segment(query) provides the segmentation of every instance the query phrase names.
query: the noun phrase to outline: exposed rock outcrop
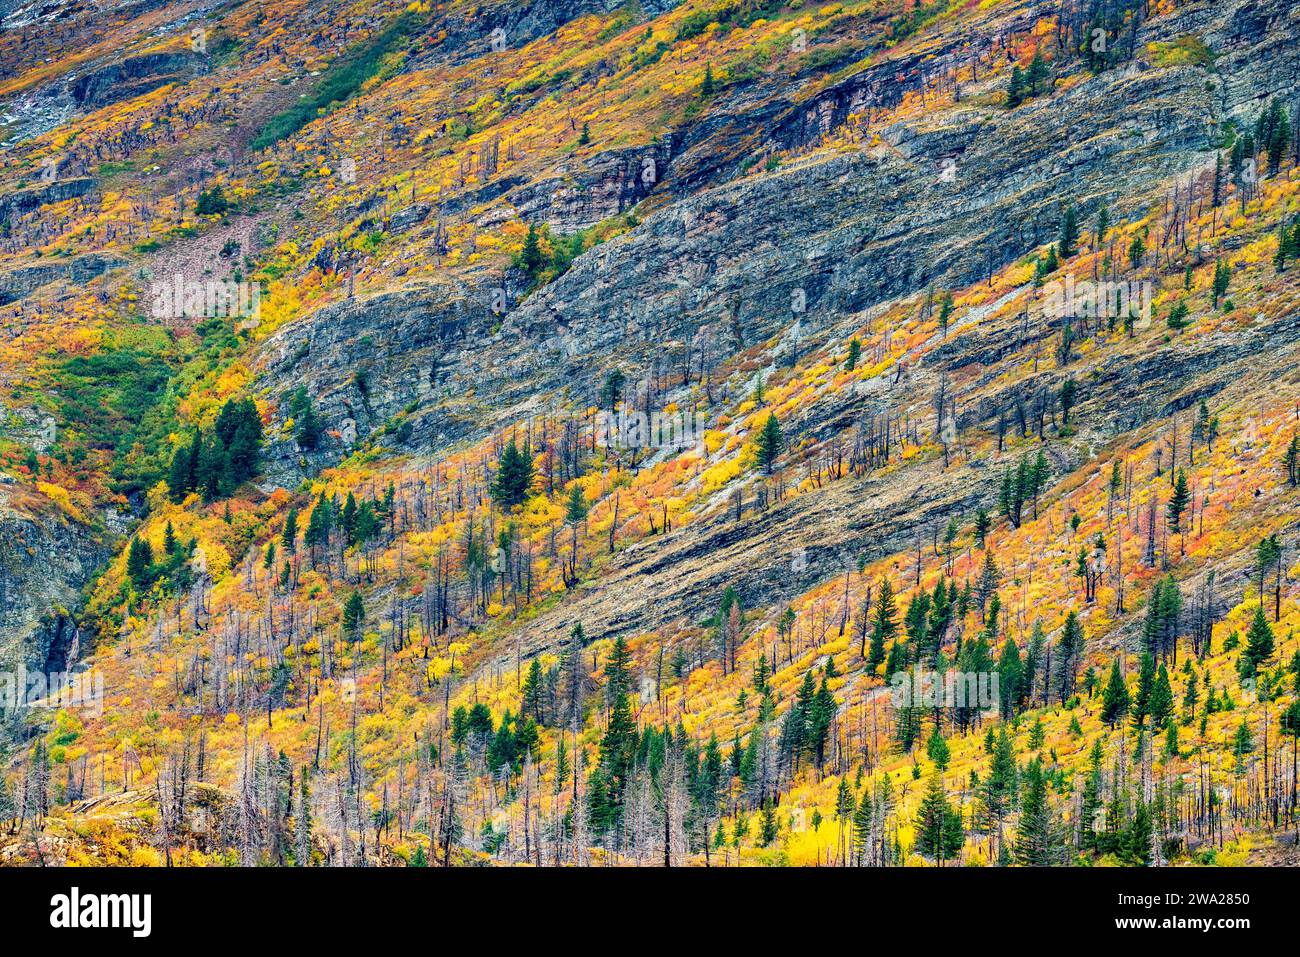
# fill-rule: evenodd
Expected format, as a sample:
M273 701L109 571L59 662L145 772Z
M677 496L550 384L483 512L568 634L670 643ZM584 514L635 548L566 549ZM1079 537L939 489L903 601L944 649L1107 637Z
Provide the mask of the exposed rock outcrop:
M16 507L12 483L0 483L0 667L11 669L21 664L30 669L56 666L61 671L75 626L71 616L77 607L80 590L98 570L109 550L101 536L87 527L61 517L49 502L39 516L33 515L27 506Z

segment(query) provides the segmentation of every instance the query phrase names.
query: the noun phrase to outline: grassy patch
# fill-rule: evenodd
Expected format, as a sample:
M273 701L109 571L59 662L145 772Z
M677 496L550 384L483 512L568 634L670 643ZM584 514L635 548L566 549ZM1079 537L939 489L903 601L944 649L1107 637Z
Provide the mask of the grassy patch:
M1214 65L1214 55L1201 38L1191 34L1182 36L1171 42L1160 42L1149 44L1147 48L1154 64L1160 67L1195 66L1211 69Z

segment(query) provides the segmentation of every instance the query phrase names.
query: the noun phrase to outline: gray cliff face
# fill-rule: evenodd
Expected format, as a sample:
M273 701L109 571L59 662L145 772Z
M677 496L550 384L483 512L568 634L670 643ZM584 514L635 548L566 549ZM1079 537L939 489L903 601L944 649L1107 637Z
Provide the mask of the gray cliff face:
M62 260L0 273L0 304L6 304L25 298L43 286L59 280L75 285L83 284L111 270L125 265L125 260L115 256L92 253Z
M198 59L187 53L153 53L124 58L119 62L109 64L77 77L70 85L69 92L78 106L84 109L98 109L116 102L145 94L167 83L176 82L195 69Z
M630 210L652 193L670 160L671 150L669 143L645 149L605 151L584 161L578 160L558 166L554 171L554 177L530 183L508 192L505 196L520 216L530 222L546 222L556 234L569 234Z
M257 368L267 395L279 403L281 423L287 415L287 397L300 385L306 387L330 432L315 450L301 450L291 435L278 436L273 428L268 449L268 482L292 487L308 475L346 455L353 444L383 428L405 410L427 403L454 402L473 383L481 388L493 373L481 364L487 353L472 346L490 340L493 317L484 298L476 301L468 289L439 285L411 287L396 294L346 300L278 331L262 345ZM422 420L417 431L403 439L394 434L390 442L441 448L465 436L471 430L471 418L450 412Z
M21 664L28 669L63 670L75 627L73 619L82 587L89 582L109 553L106 545L99 535L48 510L37 518L11 507L9 487L0 477L0 669L11 670Z
M74 116L83 115L150 92L170 83L184 82L206 68L205 59L189 51L180 53L157 52L131 56L111 55L88 65L85 70L72 73L55 81L41 84L0 104L6 119L11 142L39 136Z
M87 195L95 188L95 180L89 177L72 177L21 189L0 198L0 218L32 211L41 206ZM54 173L59 172L56 166Z

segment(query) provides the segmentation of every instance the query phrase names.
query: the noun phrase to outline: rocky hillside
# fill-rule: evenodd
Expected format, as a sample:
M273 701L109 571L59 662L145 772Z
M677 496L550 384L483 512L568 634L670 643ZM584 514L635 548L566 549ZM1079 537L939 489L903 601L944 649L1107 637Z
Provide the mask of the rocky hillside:
M1294 857L1296 768L1284 738L1300 735L1296 400L1300 14L1281 0L750 1L235 3L11 4L0 31L0 663L103 679L101 703L42 700L5 711L0 786L0 861L127 864L816 863L871 865L1280 862ZM979 700L910 699L898 690L932 679L993 690Z

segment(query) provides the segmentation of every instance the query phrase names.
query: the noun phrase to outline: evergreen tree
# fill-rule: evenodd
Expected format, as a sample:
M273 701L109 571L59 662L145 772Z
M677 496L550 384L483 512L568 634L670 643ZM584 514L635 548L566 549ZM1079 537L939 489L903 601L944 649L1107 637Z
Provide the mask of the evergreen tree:
M230 472L229 459L218 438L211 434L206 434L203 439L196 469L196 490L201 491L206 502L215 501L230 489L228 478Z
M1040 86L1050 83L1052 76L1051 68L1039 52L1035 52L1025 77L1028 88L1029 95L1034 96L1038 95Z
M1024 682L1025 676L1023 663L1018 648L1012 640L1007 639L1003 644L997 670L998 674L999 710L1003 718L1009 720L1017 714L1025 695Z
M938 323L941 334L946 335L950 322L954 306L954 303L951 291L945 291L940 301L940 310L938 319Z
M263 440L263 428L260 414L252 399L230 400L224 404L214 427L215 436L223 448L226 461L223 482L231 489L254 476L258 470L261 444Z
M585 520L588 514L588 505L580 483L574 482L570 488L569 496L566 501L566 510L565 521L572 526L577 526Z
M1124 863L1133 866L1148 866L1152 859L1152 843L1153 831L1150 810L1146 802L1139 800L1133 817L1120 839L1119 856Z
M784 446L784 439L780 425L774 412L769 414L759 431L755 441L757 459L758 463L766 474L771 474L776 460L779 456Z
M1079 663L1083 658L1086 641L1084 633L1076 612L1072 610L1067 615L1061 638L1058 644L1060 656L1060 695L1062 702L1074 693L1077 670Z
M1013 808L1017 788L1018 774L1011 737L1004 721L995 735L989 729L993 739L988 772L982 784L980 794L982 812L987 821L997 825Z
M1231 278L1231 268L1221 259L1216 261L1212 285L1212 302L1214 307L1218 308L1220 300L1226 295Z
M1181 518L1190 501L1190 494L1185 472L1181 467L1178 471L1173 490L1167 506L1169 530L1175 534L1180 534L1182 530Z
M895 706L895 734L903 751L908 753L912 751L920 732L921 724L921 708L913 703L913 699L910 694L906 700ZM915 689L920 678L914 668L908 675L909 680L904 687ZM898 649L900 645L896 642L892 648Z
M520 714L528 717L540 724L545 723L545 716L543 708L544 696L545 691L543 674L540 661L534 657L521 688L521 697Z
M711 63L706 63L706 69L700 90L700 94L703 99L711 96L715 93L716 85L714 75L712 70Z
M177 448L173 455L167 477L167 483L170 496L174 502L181 502L187 494L197 489L197 472L201 443L200 435L197 431L189 444Z
M708 851L708 832L712 821L718 814L721 799L726 778L724 772L722 755L716 734L711 734L699 764L692 790L692 798L701 824L702 840L706 853L706 862Z
M142 593L148 590L152 583L153 569L153 549L148 540L141 537L135 537L129 546L126 572L136 591Z
M1287 474L1287 483L1294 488L1300 481L1300 436L1293 436L1288 445L1284 457L1284 464Z
M1179 618L1183 605L1181 593L1172 576L1168 575L1156 581L1147 604L1147 611L1142 634L1145 652L1153 656L1166 657L1174 650L1179 628Z
M295 816L296 847L294 864L301 867L311 866L311 859L313 820L310 807L310 796L306 768L299 775L299 793Z
M1253 750L1253 738L1247 723L1244 718L1237 728L1233 738L1232 746L1239 773L1244 770L1246 758Z
M768 665L766 653L761 653L758 663L754 666L753 681L754 690L758 693L762 694L766 693L768 687L767 682L771 672Z
M811 749L811 741L810 726L816 693L816 687L812 672L808 670L805 674L793 704L787 713L782 730L782 743L786 752L790 755L797 771L801 757Z
M288 405L288 412L294 423L294 438L300 449L313 450L317 448L324 433L324 426L304 386L299 385L291 394Z
M1110 227L1110 214L1107 206L1103 204L1098 211L1094 235L1094 247L1100 248L1104 241Z
M1262 606L1257 606L1246 640L1246 646L1241 655L1243 664L1240 670L1244 677L1250 677L1254 675L1261 664L1274 654L1275 640Z
M776 815L775 802L770 798L766 798L763 803L760 818L760 826L758 840L759 846L768 847L775 842L779 834L779 825Z
M1041 715L1035 717L1034 723L1031 727L1028 742L1030 750L1041 750L1045 743L1045 730L1042 723Z
M345 638L353 642L359 639L364 620L364 602L359 591L353 590L345 602L343 613L343 633Z
M1023 69L1017 64L1012 69L1007 92L1007 106L1013 108L1021 104L1026 98L1028 93L1026 80Z
M334 524L334 512L332 502L321 491L312 510L309 520L309 526L304 539L305 543L310 547L324 547L328 545Z
M1022 777L1022 802L1015 847L1015 858L1017 862L1027 866L1046 866L1057 863L1054 831L1050 810L1047 803L1047 778L1039 758L1035 757L1025 768Z
M853 814L853 842L855 862L861 864L865 857L870 846L872 834L873 809L870 797L865 788Z
M1165 759L1174 759L1180 756L1180 750L1178 740L1178 727L1175 722L1169 721L1166 728L1166 737L1164 749Z
M263 431L260 413L252 399L237 400L231 399L224 404L214 426L208 430L195 433L190 444L175 451L167 475L168 490L173 501L181 502L189 492L200 491L207 501L212 501L232 491L239 485L256 475L259 468Z
M1129 257L1131 265L1135 268L1140 266L1145 256L1146 252L1145 242L1141 234L1135 235L1129 246Z
M1073 205L1068 205L1065 210L1062 219L1058 246L1060 259L1064 261L1073 257L1077 250L1076 248L1079 236L1079 230L1077 214Z
M809 710L808 729L809 745L814 762L819 771L824 767L829 732L837 711L837 703L828 685L828 678L824 676Z
M1258 576L1259 600L1262 609L1265 595L1264 585L1266 577L1270 571L1276 570L1275 587L1275 620L1280 617L1280 585L1282 546L1277 534L1272 534L1261 539L1255 553L1255 563Z
M1154 657L1150 652L1145 652L1141 657L1137 687L1131 710L1131 721L1134 729L1141 729L1148 715L1151 696L1154 689L1156 673Z
M848 352L845 363L845 369L852 372L856 367L861 355L861 341L855 337L850 341Z
M1197 680L1194 672L1189 675L1186 683L1183 701L1183 720L1188 724L1195 718L1196 710L1199 700L1199 694L1197 690Z
M1094 743L1089 755L1088 773L1084 780L1079 813L1079 842L1081 849L1094 851L1097 847L1097 837L1094 823L1103 803L1103 788L1102 765L1104 756L1099 738Z
M1021 703L1022 707L1032 700L1037 677L1040 671L1046 669L1046 640L1041 621L1036 619L1033 625L1024 659L1024 692ZM1043 675L1044 697L1046 697L1047 675Z
M297 545L298 508L291 506L288 511L282 528L281 543L287 553L292 554L296 553Z
M1189 313L1189 308L1184 300L1181 300L1173 305L1167 319L1167 324L1170 329L1174 331L1180 331L1186 327Z
M527 449L520 450L513 436L503 451L498 464L498 470L491 489L492 497L501 509L508 510L522 504L527 500L534 478L534 468L532 458Z
M195 207L195 213L200 216L221 215L228 211L229 203L220 184L201 191L197 199Z
M1076 381L1071 377L1067 377L1062 383L1059 390L1058 398L1062 413L1062 425L1068 425L1070 413L1076 403L1078 388Z
M947 768L950 758L950 750L936 723L926 746L927 755L941 772Z
M977 602L980 613L984 615L989 601L995 594L1001 580L1001 573L993 554L992 550L986 550L976 591Z
M896 604L891 581L885 577L881 582L875 604L872 622L872 633L870 651L867 660L869 670L874 671L885 660L885 645L896 637L898 630L896 618Z
M1279 730L1282 735L1292 737L1293 745L1293 765L1292 774L1293 782L1297 781L1296 772L1300 770L1300 698L1296 698L1279 716ZM0 814L0 820L4 816Z
M623 391L626 380L624 373L618 369L613 369L606 377L602 385L599 396L601 407L607 410L612 417Z
M547 259L541 249L539 234L534 224L529 224L523 248L521 252L519 262L520 266L530 279L535 282L538 278Z
M1112 662L1109 678L1103 693L1101 720L1113 729L1128 711L1130 707L1130 699L1127 687L1120 666L1119 658L1115 658Z
M941 772L937 771L932 776L917 813L916 848L918 852L933 859L941 866L945 859L951 860L959 853L965 842L964 831L960 814L952 808L945 794Z
M617 825L622 816L625 791L636 758L637 728L629 697L631 686L631 655L622 636L616 638L604 671L606 682L605 695L609 710L609 720L601 743L599 760L589 789L590 801L589 812L593 827L599 833L604 833Z
M1151 719L1153 732L1163 728L1172 716L1174 706L1172 689L1167 669L1161 663L1148 704L1148 709Z
M1264 133L1261 141L1267 151L1269 176L1275 176L1279 170L1281 163L1292 137L1291 125L1288 114L1278 98L1274 97L1267 112Z

